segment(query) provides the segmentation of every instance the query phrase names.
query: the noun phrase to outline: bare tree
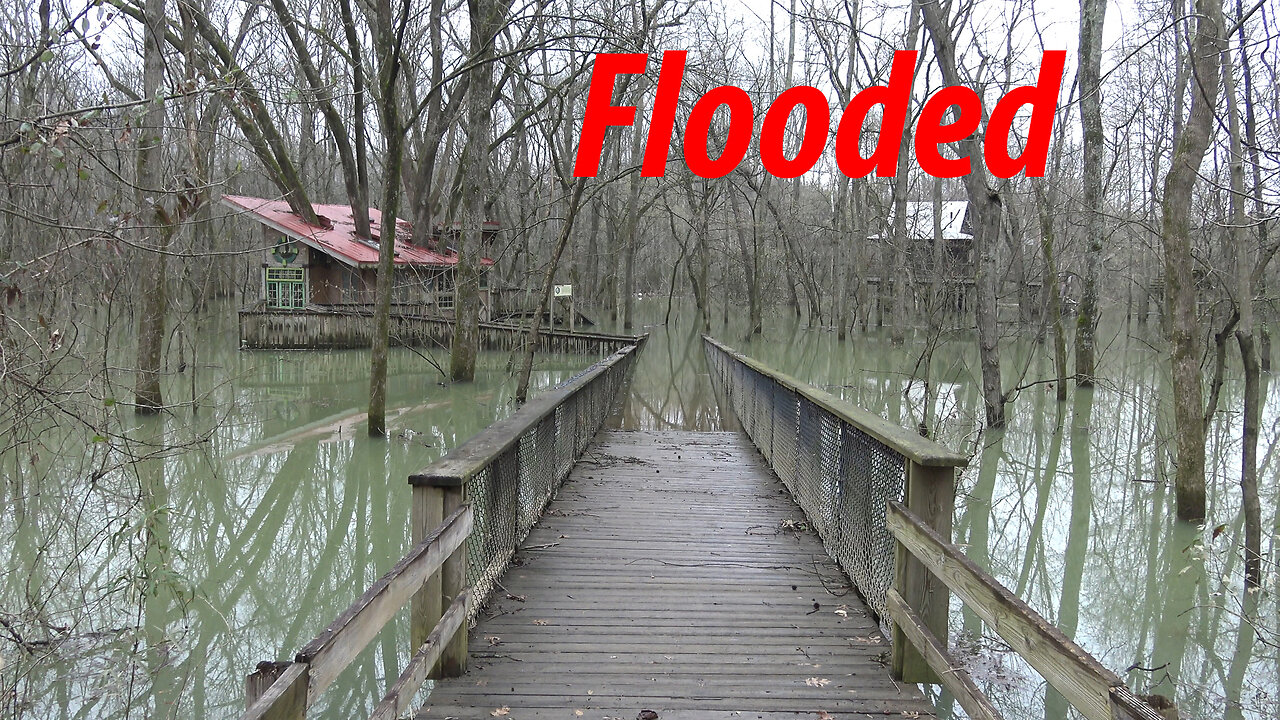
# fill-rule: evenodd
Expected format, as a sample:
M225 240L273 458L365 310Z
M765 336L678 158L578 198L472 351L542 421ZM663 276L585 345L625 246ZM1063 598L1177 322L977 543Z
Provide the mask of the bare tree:
M1005 423L1005 397L1002 389L995 285L997 281L995 269L995 252L1000 233L1002 208L998 191L992 187L985 167L977 160L983 155L979 135L973 134L959 142L960 150L972 159L972 169L963 179L970 210L975 249L977 260L975 266L976 308L982 387L988 425L1001 428ZM954 30L942 7L936 2L919 0L924 25L931 37L940 70L949 85L962 85L956 59Z
M1215 124L1214 111L1218 100L1222 46L1222 0L1195 0L1196 17L1189 55L1192 95L1189 115L1175 136L1174 152L1165 178L1162 205L1162 239L1165 253L1166 299L1173 383L1173 399L1177 448L1176 493L1177 514L1182 520L1199 521L1204 520L1206 501L1205 476L1206 418L1200 364L1201 346L1197 304L1199 295L1194 276L1193 238L1189 215L1198 171L1210 144Z
M147 103L139 125L136 172L137 236L139 247L144 248L143 264L145 281L142 307L138 315L137 356L137 377L135 391L135 410L140 413L158 412L163 406L160 378L163 362L163 345L166 308L166 251L175 226L164 207L163 180L165 104L161 96L164 80L163 40L166 26L165 0L146 0L143 39L143 100ZM154 251L150 252L144 249L154 243Z
M1078 75L1080 119L1083 130L1083 179L1082 208L1085 218L1085 269L1075 337L1076 379L1080 386L1092 386L1095 372L1096 335L1098 319L1098 277L1103 247L1102 238L1102 170L1105 139L1101 111L1101 72L1102 34L1107 8L1107 0L1080 0L1080 18L1078 60Z

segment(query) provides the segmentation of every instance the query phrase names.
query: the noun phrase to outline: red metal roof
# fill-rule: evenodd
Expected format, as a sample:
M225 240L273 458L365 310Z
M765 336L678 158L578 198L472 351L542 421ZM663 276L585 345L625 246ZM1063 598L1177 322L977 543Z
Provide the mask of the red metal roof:
M377 266L379 251L378 243L361 239L357 236L350 205L312 204L313 209L330 227L315 226L304 221L292 211L287 202L246 196L224 195L221 200L223 204L235 210L247 213L254 219L315 249L350 265L365 266ZM399 218L396 224L395 253L394 261L397 266L450 266L458 264L457 253L441 253L411 244L412 224ZM381 233L381 212L374 208L369 208L371 232L377 238ZM484 258L481 265L493 265L492 259Z

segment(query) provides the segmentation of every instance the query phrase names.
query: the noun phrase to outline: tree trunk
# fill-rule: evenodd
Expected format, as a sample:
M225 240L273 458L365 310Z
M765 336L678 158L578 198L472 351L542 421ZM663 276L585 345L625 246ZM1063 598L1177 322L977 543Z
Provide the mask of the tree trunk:
M311 58L311 52L298 30L298 23L285 0L272 0L272 5L289 41L295 56L313 92L339 154L341 162L343 179L356 228L356 234L366 238L370 237L367 178L363 184L364 170L360 166L357 153L353 149L350 134L333 102L330 86L321 76ZM359 57L355 57L351 63L356 93L356 106L363 109L363 64ZM357 147L364 143L362 118L357 117L355 127L357 134L355 139Z
M735 227L735 236L743 266L743 270L748 298L748 314L749 326L746 334L748 337L762 333L761 304L759 289L759 273L758 250L754 243L755 235L752 231L749 243L748 232L740 211L740 202L736 188L730 188L729 192Z
M969 202L977 261L975 267L976 311L983 394L988 425L992 427L1003 427L1005 423L1005 401L1001 381L995 284L999 280L995 267L995 248L999 238L1002 210L998 193L989 186L986 169L981 163L983 152L979 134L975 133L959 142L963 152L971 157L972 171L963 178ZM956 62L953 32L939 3L920 3L924 24L932 39L939 66L948 85L962 85Z
M146 0L144 32L143 86L147 109L140 123L137 150L137 193L138 217L137 240L144 253L143 263L142 304L138 312L137 369L135 392L135 412L140 413L156 413L164 406L160 384L166 303L167 246L171 235L171 219L164 210L162 199L165 105L160 96L164 78L163 46L166 26L165 0ZM153 252L144 248L153 243L157 245Z
M462 227L456 285L455 325L452 343L450 374L453 380L474 381L479 338L481 261L489 153L492 120L491 116L493 87L492 42L498 22L496 3L491 0L468 0L472 70L466 96L467 136L463 154L463 200Z
M1245 381L1243 402L1241 468L1242 511L1244 524L1244 549L1245 583L1247 588L1258 588L1261 584L1261 511L1258 490L1257 456L1261 405L1259 360L1254 337L1253 277L1255 248L1251 247L1245 210L1245 188L1241 132L1236 89L1229 51L1224 49L1222 71L1230 138L1230 154L1229 169L1231 187L1229 232L1235 263L1236 294L1239 319L1235 335L1241 355ZM1242 36L1241 53L1246 52Z
M1165 177L1162 207L1166 281L1166 312L1171 353L1177 461L1175 480L1177 516L1185 521L1203 522L1206 508L1205 463L1206 433L1201 368L1200 328L1197 317L1197 289L1192 271L1194 263L1189 212L1198 171L1211 140L1219 85L1219 64L1221 53L1221 0L1196 0L1197 20L1189 59L1198 82L1193 85L1190 113L1177 139L1169 170Z
M1079 386L1092 386L1095 372L1095 338L1098 319L1098 277L1102 251L1102 165L1105 140L1101 112L1101 87L1100 68L1103 24L1105 20L1107 0L1080 0L1080 21L1078 54L1081 122L1083 129L1083 167L1082 208L1085 215L1085 265L1075 338L1076 380Z
M1067 353L1065 331L1062 320L1062 309L1057 264L1055 253L1055 230L1053 222L1053 209L1050 205L1042 179L1033 179L1032 184L1037 202L1037 209L1041 230L1041 243L1044 260L1043 284L1045 293L1045 321L1052 330L1052 337L1056 377L1056 399L1060 402L1065 402L1067 398Z
M397 22L392 16L390 0L379 0L377 7L376 49L380 65L379 78L381 89L380 112L387 149L383 169L383 198L380 228L378 269L375 293L374 326L371 348L368 431L371 436L386 436L387 373L389 342L390 307L395 283L394 259L403 154L404 132L400 118L396 87L400 63L400 33L404 32L407 17L402 15ZM403 12L407 14L410 1L402 0ZM363 157L364 151L358 146L358 156ZM344 9L345 14L349 19L349 9ZM363 147L363 138L358 139Z

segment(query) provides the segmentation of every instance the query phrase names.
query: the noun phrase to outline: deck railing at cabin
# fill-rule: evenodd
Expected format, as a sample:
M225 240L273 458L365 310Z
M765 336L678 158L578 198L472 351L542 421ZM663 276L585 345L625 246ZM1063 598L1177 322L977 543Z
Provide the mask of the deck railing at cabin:
M240 720L301 720L318 697L401 609L410 604L410 661L370 716L379 720L393 720L406 711L427 678L458 676L467 665L467 626L490 593L515 550L611 412L646 335L555 388L533 399L507 418L495 423L411 477L413 549L295 656L292 662L264 663L246 679L247 710Z
M260 304L239 310L239 332L241 346L250 349L328 349L369 347L372 335L372 306L357 305L317 306L290 310L270 309ZM448 346L453 333L454 321L450 318L416 314L405 309L413 306L392 309L390 332L391 344L423 347ZM538 334L538 352L608 355L639 341L638 336L590 332L572 332L543 327ZM526 328L516 324L482 321L479 325L481 349L506 351L519 346L525 341Z
M715 392L732 409L741 426L788 489L827 548L881 622L892 642L891 669L895 678L909 682L942 683L974 720L995 720L1000 714L947 649L950 592L962 600L1088 720L1140 719L1155 720L1163 717L1131 692L1120 679L975 564L950 540L955 496L955 468L968 464L966 459L939 444L745 356L705 335L704 349Z

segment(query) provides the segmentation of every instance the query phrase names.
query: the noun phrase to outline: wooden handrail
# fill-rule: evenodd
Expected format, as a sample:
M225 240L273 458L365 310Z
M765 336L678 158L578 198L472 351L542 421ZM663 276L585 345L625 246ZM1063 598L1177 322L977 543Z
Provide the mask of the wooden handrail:
M769 367L741 353L709 336L703 335L704 341L722 351L753 370L772 379L779 384L805 397L815 404L883 443L906 458L922 466L962 467L968 465L968 458L955 452L944 446L813 386Z
M370 720L394 720L402 713L409 709L415 695L445 651L451 640L460 630L465 632L464 624L472 601L470 590L459 595L412 657L405 669L370 716Z
M587 371L560 387L537 396L525 404L511 416L492 424L429 466L409 476L409 484L416 486L460 485L483 470L512 446L528 430L554 411L571 397L590 385L598 377L633 353L638 352L647 338L647 334L639 337L637 344L627 346L592 366Z
M971 720L1001 720L1002 716L989 699L975 684L967 671L954 661L946 647L929 629L922 618L914 611L896 589L890 589L887 596L887 604L890 616L895 624L920 653L934 672L940 683L952 693Z
M471 506L464 504L458 507L317 636L304 646L258 698L251 698L241 720L299 720L322 693L410 599L454 558L465 553L465 543L473 527L474 517ZM445 646L451 643L462 627L467 610L469 594L464 589L454 593L450 613L437 624L428 640L414 657L419 665L425 661L420 655L434 663ZM399 704L398 692L413 696L422 681L413 684L418 667L411 662L410 668L393 687L386 700Z
M960 548L940 536L901 503L891 501L887 507L886 525L899 543L899 552L908 553L918 560L968 606L1077 710L1088 720L1161 720L1160 714L1129 691L1122 680L967 557ZM903 602L893 620L902 627L906 635L920 637L923 633L909 626L914 622ZM940 674L951 673L950 659L925 650L925 658L942 664L934 670ZM955 692L968 712L962 692Z
M420 542L387 573L370 587L359 599L345 610L324 630L297 653L295 661L309 664L311 674L309 704L314 701L396 613L467 539L473 527L473 514L470 505L464 505L449 515L433 534Z

